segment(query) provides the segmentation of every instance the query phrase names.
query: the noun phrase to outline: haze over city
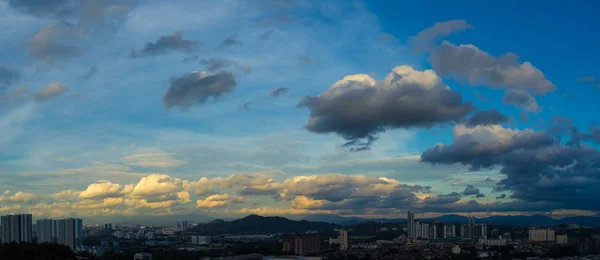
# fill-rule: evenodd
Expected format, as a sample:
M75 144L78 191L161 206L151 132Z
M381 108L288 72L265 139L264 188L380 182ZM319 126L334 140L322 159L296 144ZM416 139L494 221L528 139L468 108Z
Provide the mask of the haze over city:
M545 215L556 219L572 216L597 216L600 209L600 128L597 124L600 92L598 4L594 1L490 1L472 1L460 6L448 1L153 1L66 1L2 0L0 8L0 215L24 213L41 218L81 218L86 223L173 223L177 220L206 221L218 218L231 220L252 214L300 219L317 214L367 218L405 218L410 210L420 219L452 214L480 217L500 215Z

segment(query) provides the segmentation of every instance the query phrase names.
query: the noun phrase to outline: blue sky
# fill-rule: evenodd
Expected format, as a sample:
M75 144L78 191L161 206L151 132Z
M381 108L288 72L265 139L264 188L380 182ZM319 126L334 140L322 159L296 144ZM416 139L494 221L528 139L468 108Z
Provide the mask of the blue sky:
M595 65L600 38L594 33L600 22L596 17L597 3L586 1L536 3L517 1L490 2L404 1L172 1L22 1L0 0L0 57L0 179L0 213L30 212L37 217L80 216L91 220L122 219L132 215L234 217L252 213L298 217L313 213L371 217L400 217L410 209L424 216L454 213L480 216L509 214L594 215L599 211L597 198L600 131L595 127L600 78ZM564 203L575 199L581 203Z

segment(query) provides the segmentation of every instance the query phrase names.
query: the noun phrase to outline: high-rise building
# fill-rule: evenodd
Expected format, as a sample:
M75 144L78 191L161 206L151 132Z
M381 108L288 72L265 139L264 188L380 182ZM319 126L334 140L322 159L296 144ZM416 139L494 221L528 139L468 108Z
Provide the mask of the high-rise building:
M475 230L474 231L475 225L475 220L473 216L469 216L468 234L467 238L474 238Z
M418 238L429 238L430 232L429 224L426 223L422 224L418 223L420 222L416 222L414 226L415 226L415 230L416 232L415 237Z
M477 225L473 225L472 228L471 238L476 240L479 238L487 238L487 225L483 224L475 224Z
M460 228L460 237L463 238L470 238L469 229L469 225L463 224L462 224Z
M56 241L56 220L48 219L42 219L36 221L36 238L38 243L55 243Z
M28 242L32 241L32 214L18 214L16 215L11 215L1 216L0 224L1 226L1 235L2 243L17 242L17 243Z
M567 244L568 242L568 238L567 234L562 234L560 235L556 235L556 244Z
M340 230L340 249L343 250L347 250L349 247L349 242L348 231L344 230Z
M495 239L499 238L500 234L499 230L495 228L491 230L491 234L490 237Z
M81 247L82 243L83 235L82 219L77 219L70 218L66 219L57 220L57 237L56 241L57 243L69 246L72 250L76 250Z
M456 229L455 225L444 225L443 228L443 237L446 238L452 237L456 237Z
M294 250L295 254L300 256L304 256L312 254L317 254L320 252L321 246L320 241L321 243L320 237L317 235L302 235L304 236L299 236L294 239Z
M431 239L437 239L438 237L438 232L437 225L433 224L435 225L430 226L429 231L429 233L428 238Z
M534 242L554 242L555 239L554 230L550 229L542 229L530 228L529 231L529 241Z
M414 238L416 237L416 233L414 217L414 213L413 213L410 211L408 211L407 218L407 237L410 238Z

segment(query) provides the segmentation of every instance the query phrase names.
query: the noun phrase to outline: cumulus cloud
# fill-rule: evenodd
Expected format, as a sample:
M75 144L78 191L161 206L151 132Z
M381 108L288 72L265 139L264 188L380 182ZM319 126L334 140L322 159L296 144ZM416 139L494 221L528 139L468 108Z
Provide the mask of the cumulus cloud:
M463 190L462 194L465 196L469 196L474 195L477 197L484 197L484 196L480 191L480 190L472 185L467 185L465 189Z
M49 24L39 30L29 39L28 46L29 56L35 59L45 61L46 63L53 64L57 62L68 60L72 58L80 56L83 52L82 48L76 44L80 37L80 36L75 28L69 25L61 23Z
M239 64L235 61L230 59L222 58L209 58L211 59L204 60L200 62L202 64L206 66L206 70L212 72L216 72L221 70L224 68L228 67L232 67L236 68L242 72L247 73L251 72L251 67L247 65L241 65Z
M513 53L508 53L498 57L494 57L473 45L456 45L445 41L430 53L429 59L432 64L435 71L444 77L451 76L459 80L465 80L472 85L484 85L496 88L522 89L530 90L536 94L543 94L554 91L556 87L553 83L546 78L542 71L535 67L529 62L525 62L521 63L518 56Z
M451 20L449 21L435 23L432 27L427 28L419 33L415 36L410 37L409 40L415 47L417 51L429 50L436 41L445 36L448 36L454 33L473 28L473 26L469 24L464 20Z
M399 66L394 68L384 81L378 81L365 74L350 75L337 82L324 92L316 96L307 97L298 105L310 109L310 117L305 128L314 133L335 133L350 141L371 137L389 129L400 128L422 127L429 128L442 124L449 124L459 120L475 109L470 102L463 102L461 95L447 87L432 70L418 71L408 66Z
M61 201L65 201L74 200L80 197L80 193L79 191L71 190L65 190L63 191L51 194L51 196L54 200Z
M149 42L141 49L131 51L130 57L134 58L143 57L163 55L173 51L177 51L187 53L194 51L197 48L201 46L201 42L188 40L183 38L183 32L176 32L172 34L167 36L162 36L155 42Z
M79 197L82 199L103 199L109 197L114 197L118 196L122 186L119 184L106 181L90 184L87 189L79 193Z
M497 126L480 126L473 128L467 128L463 126L456 127L452 145L438 145L425 151L422 155L422 160L426 162L447 164L458 163L468 165L475 169L497 166L501 167L500 174L506 176L497 183L496 191L512 191L511 198L529 203L536 203L545 210L558 208L569 209L600 210L599 206L600 170L594 166L600 164L600 151L581 143L577 145L564 145L546 132L539 131L508 129Z
M270 90L270 94L271 96L276 98L284 95L288 92L289 88L288 88L280 87L282 88L278 88Z
M0 202L9 202L16 203L29 202L35 199L37 197L33 194L28 192L23 192L19 191L11 195L10 194L10 190L9 192L8 190L4 192L4 195L0 195Z
M224 48L237 45L242 45L243 43L242 41L238 40L238 38L237 34L233 34L229 36L222 41L218 48Z
M167 109L173 107L178 106L185 109L195 104L204 104L208 98L212 97L216 99L225 94L233 91L237 84L236 79L234 74L230 72L219 72L215 73L197 72L192 72L178 77L174 77L171 79L169 88L163 97L163 103Z
M146 176L142 177L138 183L134 187L131 193L132 196L145 198L157 196L167 196L178 192L183 190L183 187L181 179L171 177L165 174L153 174Z
M472 116L467 120L466 125L470 127L481 125L493 125L502 124L508 122L508 117L493 108L488 110L478 111Z
M197 200L197 205L196 203L197 208L211 208L224 207L230 204L231 203L241 203L246 201L248 200L243 197L239 196L234 196L227 194L217 194L209 196L206 198Z
M68 86L60 83L61 82L54 82L41 89L36 93L34 97L37 102L45 102L61 95L68 90Z
M504 104L511 105L520 108L525 109L531 112L537 112L542 111L538 104L534 96L527 91L522 89L509 89L505 91L505 92L502 100Z

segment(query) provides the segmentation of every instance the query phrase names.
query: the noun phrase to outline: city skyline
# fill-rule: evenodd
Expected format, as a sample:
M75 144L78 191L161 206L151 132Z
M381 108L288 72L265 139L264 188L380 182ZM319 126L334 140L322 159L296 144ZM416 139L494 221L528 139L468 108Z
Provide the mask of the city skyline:
M184 219L199 222L218 218L233 219L252 214L300 219L311 214L369 218L403 218L411 211L417 219L452 214L480 217L501 215L600 216L600 133L596 101L600 96L600 72L595 65L600 38L587 33L600 25L594 12L600 5L589 0L539 6L531 2L480 3L463 9L442 1L405 2L347 1L141 1L0 1L0 22L7 27L0 35L0 215L32 214L32 220L76 218L99 224L159 220L170 223Z

